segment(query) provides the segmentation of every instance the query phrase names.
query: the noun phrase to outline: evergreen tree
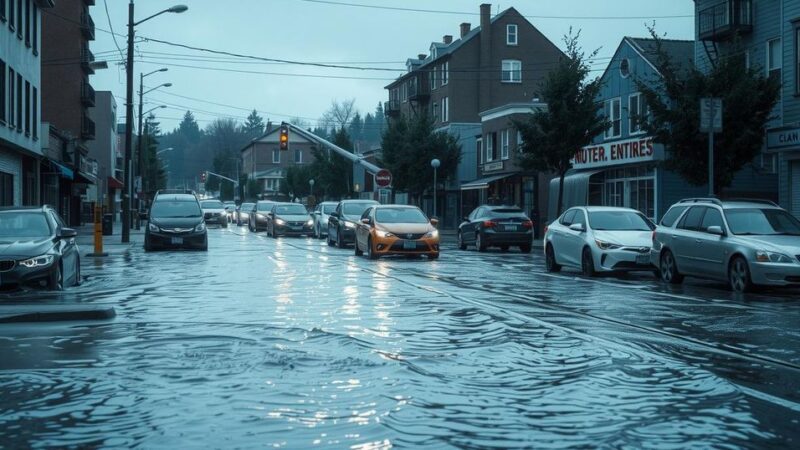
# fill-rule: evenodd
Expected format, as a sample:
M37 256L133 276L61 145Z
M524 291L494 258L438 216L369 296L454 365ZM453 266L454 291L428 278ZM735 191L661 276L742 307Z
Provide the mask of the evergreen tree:
M241 130L248 140L257 138L263 135L265 131L265 124L263 118L259 115L255 109L248 115L248 116Z
M356 112L348 127L350 138L354 142L360 142L363 138L363 121L359 113Z

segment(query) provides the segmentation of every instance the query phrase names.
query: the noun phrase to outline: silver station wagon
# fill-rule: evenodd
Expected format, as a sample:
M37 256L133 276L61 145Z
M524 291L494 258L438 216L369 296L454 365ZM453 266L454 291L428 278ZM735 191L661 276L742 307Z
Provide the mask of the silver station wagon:
M714 198L694 198L680 201L671 207L662 219L654 233L650 260L657 267L663 280L673 284L681 283L685 275L726 281L733 291L746 292L759 285L770 286L800 286L800 221L772 202L759 200L721 200Z

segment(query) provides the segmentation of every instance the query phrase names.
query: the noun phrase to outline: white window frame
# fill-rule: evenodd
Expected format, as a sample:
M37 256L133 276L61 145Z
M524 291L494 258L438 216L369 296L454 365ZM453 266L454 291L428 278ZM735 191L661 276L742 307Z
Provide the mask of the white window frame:
M636 124L635 116L644 114L645 118L649 112L646 107L643 96L640 92L636 92L629 95L628 100L628 133L631 135L637 135L646 133L641 124ZM635 98L636 104L636 114L633 113L633 109L632 105Z
M501 160L505 160L509 159L509 129L505 129L500 131Z
M766 42L766 74L768 77L773 70L782 70L782 57L781 38L774 38L776 39L771 39ZM778 47L778 56L777 63L773 68L771 65L772 62L770 49L772 44L777 43Z
M519 60L502 60L501 65L501 83L522 83L522 62ZM505 79L505 74L509 74L509 79ZM514 78L516 74L517 78Z
M449 97L443 97L441 100L441 114L440 121L443 122L449 122Z
M438 69L439 68L435 67L430 71L430 77L431 77L430 81L431 85L431 89L432 91L437 89L437 77Z
M485 145L484 146L486 153L484 161L487 163L494 161L493 155L494 151L494 140L492 137L492 133L487 133L486 137L484 140Z
M281 159L281 155L280 157L281 152L280 149L276 149L273 149L272 159L272 163L277 164L279 164ZM276 161L276 157L277 155L277 159Z
M444 62L442 66L442 74L441 85L443 86L448 84L449 74L449 62Z
M295 164L302 164L303 162L303 153L301 149L295 149L294 152L294 160ZM299 159L298 157L299 154Z
M617 97L605 101L604 105L606 116L610 123L610 125L605 134L605 139L617 138L621 136L621 97ZM614 122L618 123L618 132L614 135ZM614 117L614 103L617 103L617 118Z
M516 140L517 152L520 153L522 152L523 140L522 134L520 130L516 131L517 138Z
M518 26L515 24L508 24L506 28L506 44L510 46L518 46Z
M476 147L478 155L478 162L479 164L483 164L485 159L483 143L483 138L479 136L476 140Z

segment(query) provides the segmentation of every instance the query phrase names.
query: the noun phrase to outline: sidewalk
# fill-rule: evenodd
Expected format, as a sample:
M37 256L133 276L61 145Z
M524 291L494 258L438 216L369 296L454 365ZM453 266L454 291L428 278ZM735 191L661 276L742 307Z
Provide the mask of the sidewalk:
M132 225L130 232L130 238L128 243L122 243L121 236L121 232L122 226L121 222L114 222L112 229L112 235L103 235L103 252L109 255L127 253L133 246L142 246L143 244L146 222L142 222L141 229L135 230L135 224ZM94 223L79 226L74 228L77 232L76 242L80 248L81 255L86 256L94 252Z

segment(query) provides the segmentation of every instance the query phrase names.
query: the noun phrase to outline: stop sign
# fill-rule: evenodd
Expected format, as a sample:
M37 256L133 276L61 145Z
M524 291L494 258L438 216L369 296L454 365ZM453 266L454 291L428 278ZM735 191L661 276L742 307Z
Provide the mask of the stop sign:
M390 185L392 181L392 175L390 171L386 169L381 169L375 174L375 178L376 184L380 187L386 187Z

